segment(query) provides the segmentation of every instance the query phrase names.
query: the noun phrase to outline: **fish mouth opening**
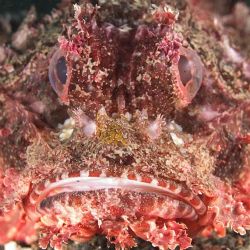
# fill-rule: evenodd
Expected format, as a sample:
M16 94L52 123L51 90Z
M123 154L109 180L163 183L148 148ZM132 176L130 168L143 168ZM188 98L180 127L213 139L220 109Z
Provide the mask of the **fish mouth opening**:
M87 203L90 199L95 200L95 205L88 205L89 211L94 210L102 210L102 206L120 208L129 207L124 214L128 217L133 213L166 219L185 219L193 221L206 213L206 206L198 195L195 194L183 184L170 180L157 179L149 176L127 173L120 176L107 176L100 172L91 173L88 171L80 171L76 173L65 174L53 179L48 180L33 187L28 200L28 207L27 211L30 217L38 218L47 213L52 206L54 201L62 200L62 197L72 197L69 199L76 199L73 197L84 197L80 203ZM106 216L109 212L105 211ZM93 210L90 206L94 206Z

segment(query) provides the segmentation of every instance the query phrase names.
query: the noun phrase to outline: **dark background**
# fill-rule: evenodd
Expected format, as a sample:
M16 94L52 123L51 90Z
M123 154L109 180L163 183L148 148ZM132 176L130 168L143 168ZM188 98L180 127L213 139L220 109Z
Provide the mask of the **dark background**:
M0 14L2 14L8 12L12 12L12 13L17 11L28 10L31 5L35 5L38 12L38 13L42 15L50 12L52 8L56 7L56 5L61 1L59 0L0 0ZM228 4L230 5L238 1L236 0L227 0ZM250 0L244 0L244 2L248 3L250 6ZM211 0L206 0L209 1ZM217 0L219 1L221 0Z
M0 14L17 12L22 11L28 10L31 5L35 5L36 8L38 13L43 14L49 13L53 7L54 9L58 3L62 1L60 0L0 0Z

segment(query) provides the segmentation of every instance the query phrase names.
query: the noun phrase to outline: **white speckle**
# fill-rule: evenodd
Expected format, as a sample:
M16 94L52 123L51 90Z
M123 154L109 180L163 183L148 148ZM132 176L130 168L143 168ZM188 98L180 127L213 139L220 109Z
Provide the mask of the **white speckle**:
M60 141L64 141L68 139L72 136L74 129L63 129L59 136L60 140Z
M159 233L159 237L162 238L164 237L163 233Z
M97 219L98 225L99 229L100 228L102 224L102 220L101 219Z
M131 115L128 111L127 113L126 111L125 116L128 121L131 121L132 117L132 113Z
M152 122L149 125L147 129L147 133L149 137L150 138L154 140L155 139L159 138L162 132L162 128L165 126L165 122L162 116L160 115L158 116L157 116L156 120Z
M64 141L68 139L72 136L74 130L75 124L75 122L73 118L69 118L65 120L64 124L60 124L59 123L58 128L62 130L61 131L59 135L59 137L60 141Z
M140 73L136 78L137 81L140 82L142 78L142 75Z
M4 249L7 250L17 250L17 244L13 241L10 242L4 245Z
M67 172L65 172L61 175L61 179L65 179L69 177Z
M87 137L90 137L96 133L96 123L93 121L89 121L83 129L84 133Z
M104 116L108 116L107 115L106 111L104 107L101 107L99 111L98 110L98 115Z
M158 124L155 122L154 122L150 124L148 128L148 133L151 139L152 138L156 138L157 136L157 132L159 129L159 124Z
M180 152L183 154L186 154L187 152L187 150L183 148L180 148Z
M225 50L225 52L228 57L231 61L235 63L239 63L239 64L243 62L244 59L243 58L235 49L230 46L228 38L225 38L223 45Z
M81 13L81 7L77 4L75 4L73 5L75 13L75 18L77 19Z
M157 180L155 179L154 178L151 182L151 185L156 186L158 186L159 185Z
M81 177L88 177L89 175L89 171L81 171L80 174Z
M246 234L246 230L242 227L241 226L237 228L236 231L241 235L245 235Z
M176 123L174 122L176 121L172 121L168 124L168 128L172 131L176 131L181 132L183 130L181 126Z
M178 137L176 134L171 132L170 135L175 145L180 146L184 145L184 143L183 139Z
M148 222L150 228L149 232L150 230L151 232L157 229L157 227L155 221L151 221L153 220L149 221Z
M124 25L123 25L119 27L119 31L122 33L126 33L130 31L131 30L133 29L126 24Z

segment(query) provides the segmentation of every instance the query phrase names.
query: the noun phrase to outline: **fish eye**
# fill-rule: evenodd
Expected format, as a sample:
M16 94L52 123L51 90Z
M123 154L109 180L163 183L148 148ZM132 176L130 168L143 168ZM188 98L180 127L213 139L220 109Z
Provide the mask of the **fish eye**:
M187 83L191 80L192 76L191 70L191 66L188 60L184 55L180 55L180 58L178 62L178 67L181 81L184 86L186 86Z
M55 92L60 96L62 93L67 82L67 64L65 56L63 52L59 49L58 49L53 55L50 61L49 68L49 73L48 71L49 79L50 83Z
M201 86L203 78L203 65L201 60L198 54L193 50L189 48L180 47L180 54L178 62L172 65L172 72L176 80L176 82L175 83L179 91L180 96L181 100L182 106L185 106L189 104L196 95L198 92Z
M64 56L63 56L59 58L56 64L56 71L58 78L61 82L63 84L65 84L67 79L67 69L66 60Z
M199 56L196 52L191 49L183 48L182 46L180 56L178 63L179 78L182 85L185 90L185 95L188 100L191 101L196 95L201 86L203 77L203 66Z

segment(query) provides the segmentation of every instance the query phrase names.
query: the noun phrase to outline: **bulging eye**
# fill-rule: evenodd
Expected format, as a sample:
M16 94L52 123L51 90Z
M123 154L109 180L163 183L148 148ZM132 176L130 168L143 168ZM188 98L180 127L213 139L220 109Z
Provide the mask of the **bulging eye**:
M187 58L183 55L181 55L179 60L178 63L178 67L180 75L180 79L181 79L183 85L186 86L186 84L190 81L192 77L191 70L191 66Z
M66 60L64 56L63 56L59 58L56 64L56 71L58 78L61 82L63 84L65 84L67 79L67 71Z
M49 71L48 76L49 74L49 80L52 87L57 94L60 98L62 102L67 103L68 101L68 91L69 79L69 75L67 63L64 53L59 49L58 49L53 55L50 61L49 67Z
M197 53L191 49L186 49L188 48L181 47L180 50L180 57L178 63L173 65L173 74L176 80L176 86L178 90L178 96L180 100L179 101L180 106L185 106L189 104L196 95L201 86L202 81L203 77L203 66L201 61Z

